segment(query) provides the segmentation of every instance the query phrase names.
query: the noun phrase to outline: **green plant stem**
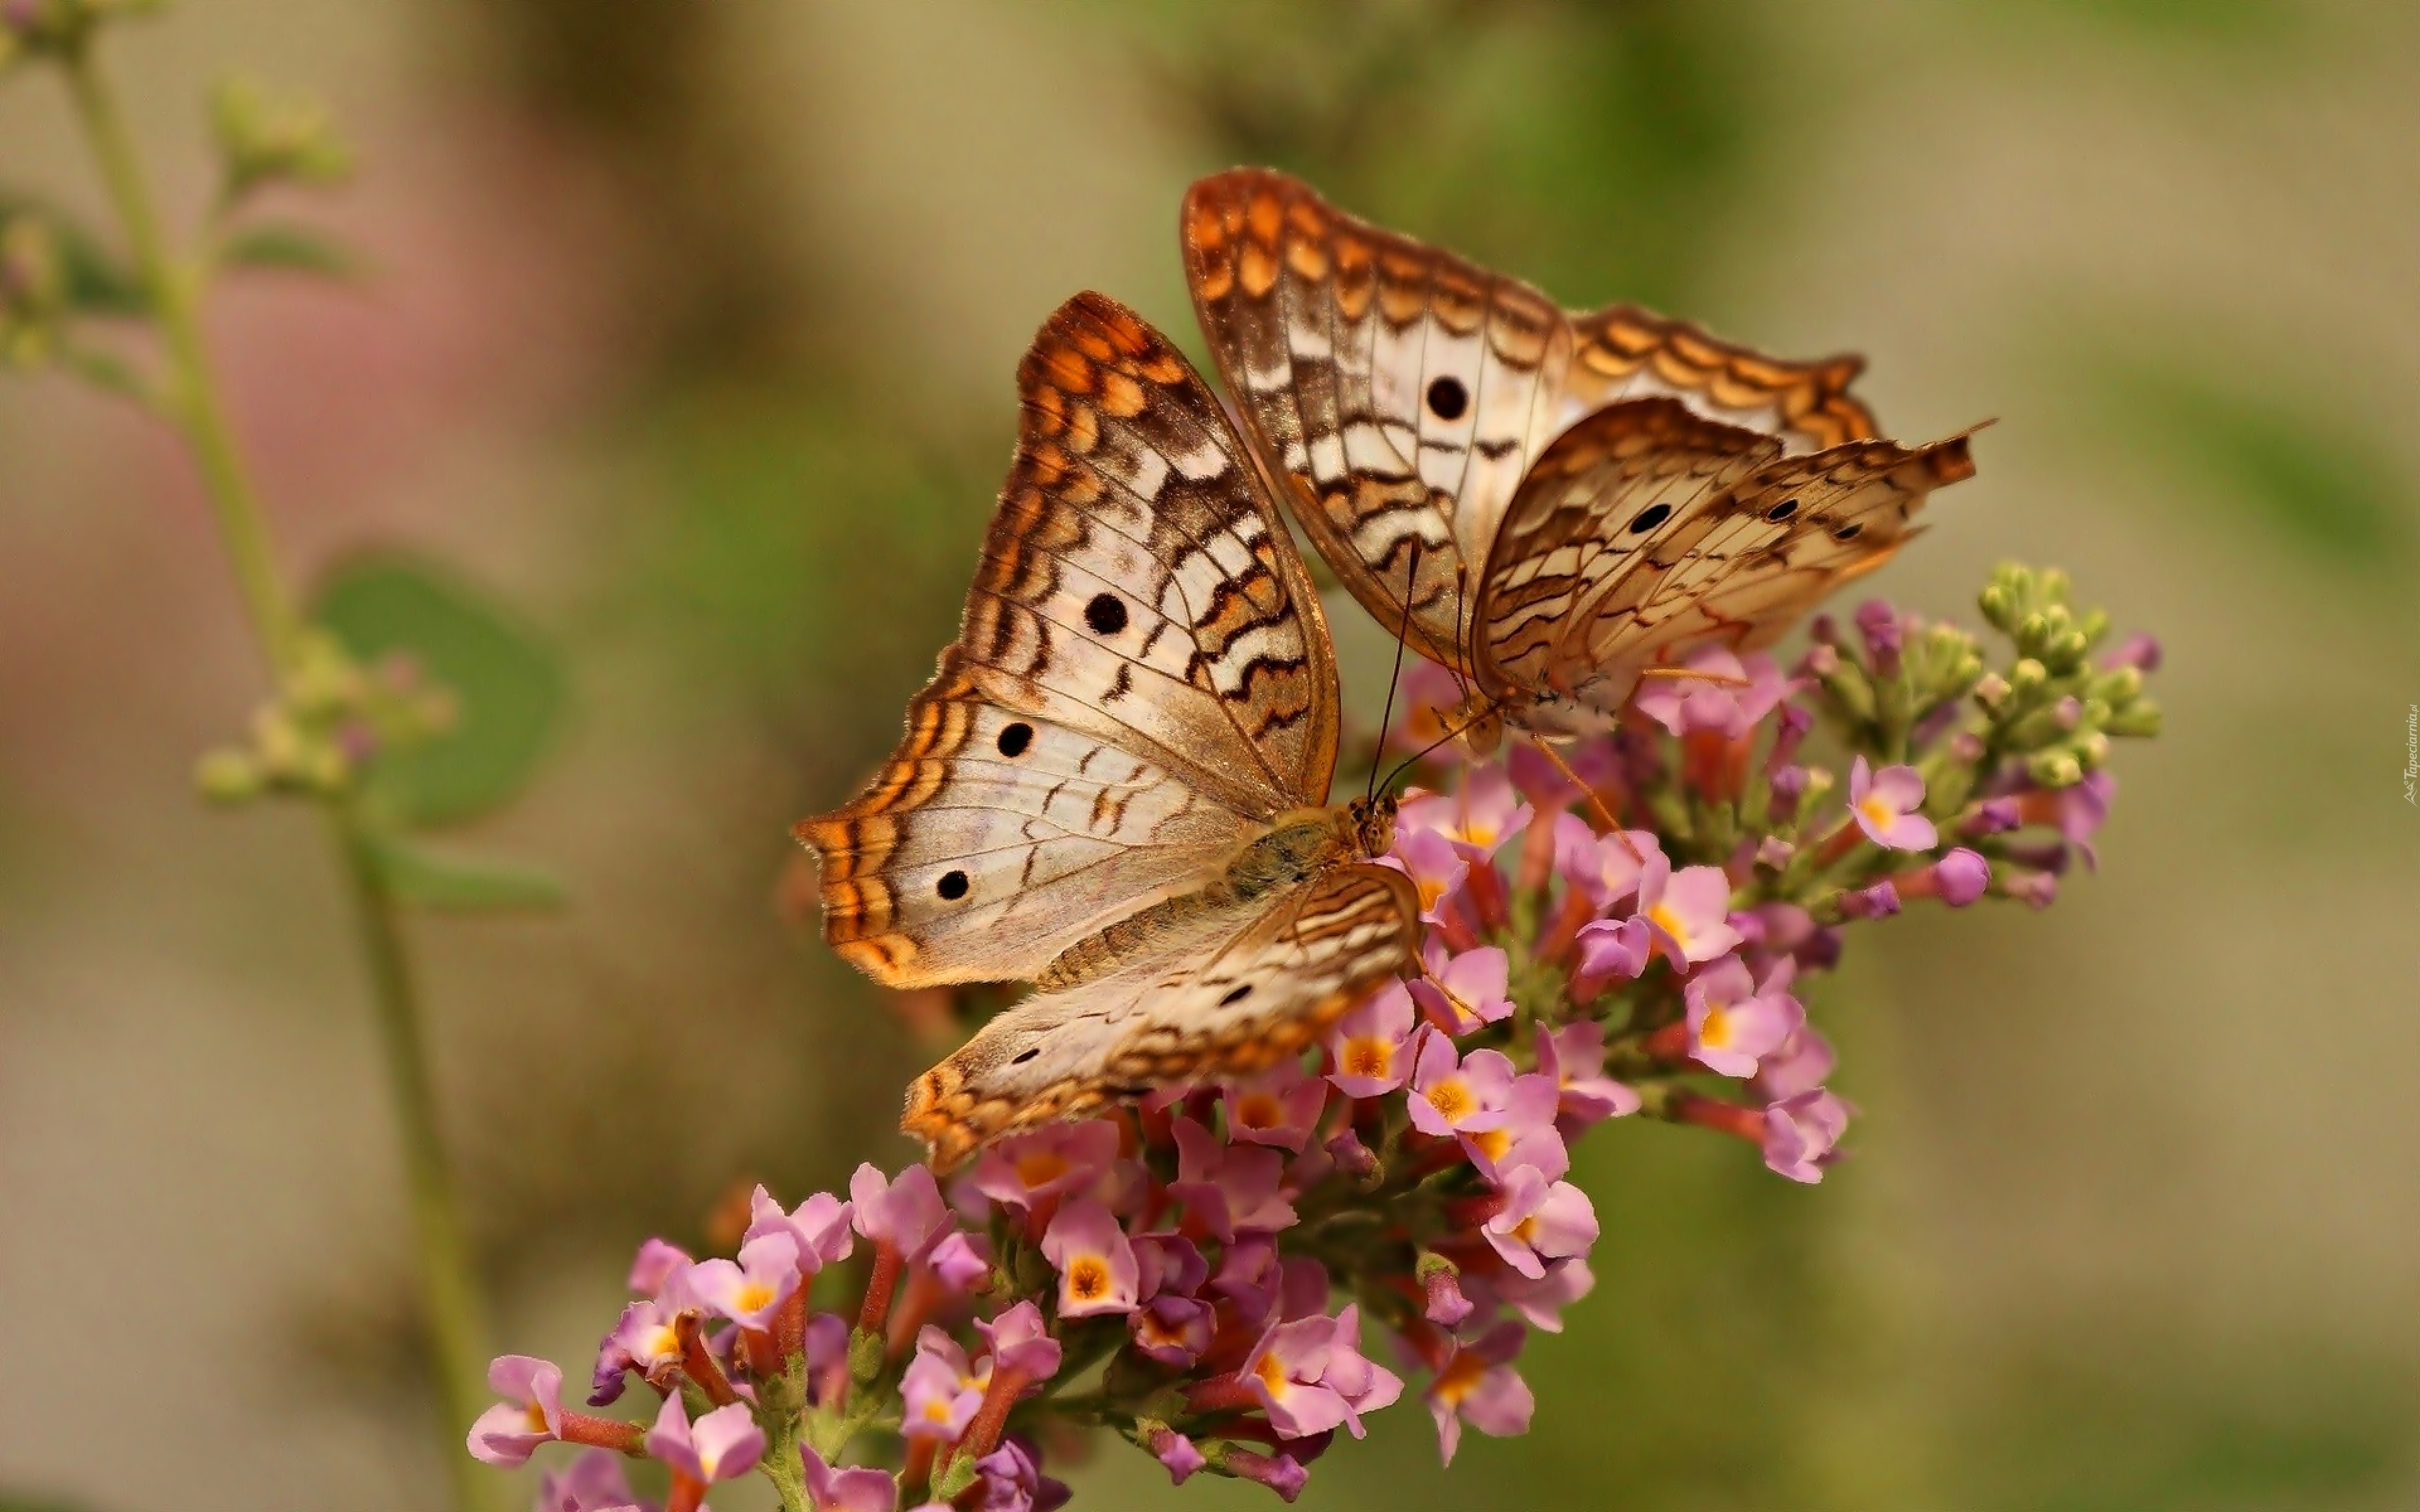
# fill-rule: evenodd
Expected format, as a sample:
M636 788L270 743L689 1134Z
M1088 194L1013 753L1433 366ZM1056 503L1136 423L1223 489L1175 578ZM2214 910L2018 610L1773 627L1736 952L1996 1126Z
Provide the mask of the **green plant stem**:
M371 828L353 800L339 795L322 805L356 913L403 1154L418 1255L420 1288L438 1387L441 1437L458 1507L473 1512L491 1504L492 1479L464 1452L459 1438L484 1399L487 1329L439 1129L417 995L402 933L400 905L387 883ZM272 675L290 672L300 657L301 623L279 570L266 518L217 389L198 313L205 272L172 256L122 115L87 40L69 50L62 62L76 111L131 246L163 342L168 368L166 410L193 450L250 624Z

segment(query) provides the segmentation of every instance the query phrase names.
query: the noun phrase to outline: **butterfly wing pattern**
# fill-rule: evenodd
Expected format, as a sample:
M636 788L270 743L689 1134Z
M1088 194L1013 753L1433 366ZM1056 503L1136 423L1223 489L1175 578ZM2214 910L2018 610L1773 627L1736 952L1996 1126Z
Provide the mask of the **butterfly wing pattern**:
M1272 1060L1289 1040L1296 1050L1362 988L1411 960L1411 928L1398 874L1344 856L1244 899L1215 892L1231 863L1286 815L1324 805L1336 757L1339 701L1332 647L1306 571L1217 401L1178 352L1123 305L1088 292L1052 315L1020 365L1020 438L955 641L908 709L906 739L861 796L798 831L821 858L827 939L852 963L889 986L1043 978L1054 985L1009 1011L911 1088L907 1124L946 1163L1007 1129L1079 1115L1140 1085ZM1076 981L1051 964L1073 950L1092 964Z
M1852 355L1802 363L1776 359L1628 304L1571 315L1531 286L1338 211L1297 179L1249 167L1204 177L1188 192L1180 227L1189 285L1212 350L1251 437L1314 544L1365 607L1427 656L1468 677L1512 719L1552 735L1605 727L1640 669L1713 639L1749 646L1770 639L1832 585L1886 560L1896 529L1821 547L1800 531L1784 554L1736 519L1707 545L1714 521L1674 504L1654 555L1637 558L1635 542L1581 543L1568 532L1593 526L1623 528L1638 512L1565 511L1545 530L1534 499L1592 442L1558 456L1553 448L1578 424L1639 402L1659 407L1606 423L1596 439L1622 440L1629 489L1683 487L1713 456L1642 462L1639 444L1690 417L1731 435L1723 446L1764 460L1817 455L1871 470L1892 455L1926 455L1941 464L1929 485L1900 489L1892 501L1911 511L1928 489L1971 472L1959 440L1916 454L1848 452L1880 435L1871 413L1848 392L1863 363ZM1678 568L1592 599L1563 580L1570 563L1502 548L1512 513L1527 511L1523 534L1621 562L1668 562ZM1590 662L1600 654L1637 658L1636 665ZM1567 616L1600 609L1587 629Z
M1913 450L1884 440L1853 440L1814 452L1786 455L1779 438L1707 420L1670 398L1621 401L1585 419L1548 446L1509 509L1484 574L1476 628L1481 685L1539 689L1530 722L1544 733L1575 733L1610 724L1646 668L1671 664L1702 644L1760 650L1838 585L1885 563L1913 532L1910 521L1929 491L1974 473L1964 434Z

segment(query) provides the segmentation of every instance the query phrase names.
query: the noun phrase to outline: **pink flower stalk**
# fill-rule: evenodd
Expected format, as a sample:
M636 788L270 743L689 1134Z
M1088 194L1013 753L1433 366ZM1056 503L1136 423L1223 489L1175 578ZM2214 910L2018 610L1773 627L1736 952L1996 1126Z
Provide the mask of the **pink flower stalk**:
M1232 1242L1238 1232L1274 1231L1293 1226L1296 1213L1280 1194L1284 1157L1273 1149L1225 1146L1191 1118L1173 1119L1173 1134L1179 1156L1178 1180L1168 1188L1212 1234L1222 1242Z
M1606 1054L1603 1025L1584 1019L1551 1032L1542 1026L1537 1034L1536 1056L1539 1073L1552 1080L1558 1089L1559 1114L1575 1132L1606 1119L1633 1114L1642 1105L1637 1091L1603 1074Z
M1518 1273L1532 1280L1544 1278L1547 1261L1583 1257L1600 1235L1592 1204L1583 1191L1568 1182L1550 1180L1532 1166L1512 1169L1501 1187L1501 1208L1482 1226L1482 1234L1497 1254Z
M1269 1489L1289 1504L1295 1501L1307 1483L1308 1472L1299 1458L1290 1452L1282 1451L1271 1456L1231 1446L1222 1455L1221 1468L1237 1478L1254 1482Z
M1403 1087L1412 1072L1412 1056L1408 1042L1414 1030L1414 999L1404 982L1391 982L1345 1015L1331 1033L1328 1042L1331 1066L1326 1078L1350 1098L1374 1098Z
M1476 1050L1466 1058L1459 1057L1451 1039L1432 1029L1425 1036L1418 1056L1408 1109L1413 1125L1422 1133L1443 1138L1497 1127L1509 1098L1515 1073L1510 1059L1493 1050Z
M816 1512L896 1512L899 1488L892 1475L871 1468L834 1469L811 1446L802 1443L799 1447L809 1502Z
M1091 1187L1109 1172L1118 1156L1121 1135L1115 1123L1105 1119L1075 1123L1055 1125L1001 1141L982 1151L968 1180L972 1188L989 1199L1018 1211L1029 1211L1047 1198Z
M1489 947L1463 952L1432 968L1435 976L1409 982L1408 991L1431 1022L1450 1035L1467 1035L1485 1025L1510 1017L1515 1009L1508 995L1509 959L1504 949Z
M505 1469L524 1464L538 1445L562 1437L564 1415L561 1400L562 1372L553 1363L529 1356L510 1355L497 1357L489 1369L489 1387L506 1399L484 1411L468 1434L468 1451L482 1462Z
M801 1275L796 1242L786 1228L777 1228L742 1244L737 1262L720 1257L698 1263L690 1273L689 1288L701 1304L712 1313L761 1333L770 1333L778 1311L799 1288Z
M1150 1430L1146 1446L1168 1472L1172 1485L1181 1485L1192 1474L1204 1467L1206 1460L1191 1439L1163 1425Z
M1097 1201L1079 1199L1063 1203L1041 1242L1044 1255L1061 1273L1057 1315L1071 1319L1134 1311L1140 1278L1136 1256L1115 1215Z
M1777 1051L1805 1022L1803 1007L1785 991L1795 968L1786 958L1761 986L1754 982L1745 965L1732 955L1695 974L1685 990L1689 1054L1701 1064L1727 1076L1754 1076L1761 1057Z
M740 1476L754 1468L768 1443L747 1403L737 1401L710 1411L692 1425L688 1418L678 1393L665 1398L655 1423L644 1435L645 1453L703 1485Z
M1638 913L1651 927L1656 947L1677 971L1720 958L1742 943L1742 935L1727 921L1731 885L1719 867L1694 866L1676 872L1659 851L1643 862L1639 885Z
M811 1196L794 1211L785 1211L758 1184L751 1197L751 1223L742 1239L751 1242L772 1232L787 1233L796 1243L799 1268L803 1275L813 1276L826 1265L848 1258L854 1246L852 1205L823 1192Z
M1526 1341L1526 1334L1518 1323L1503 1322L1471 1344L1459 1346L1428 1387L1426 1397L1436 1425L1442 1461L1450 1465L1457 1450L1463 1423L1493 1437L1516 1436L1527 1432L1534 1409L1534 1396L1511 1365Z
M942 1331L928 1325L920 1335L917 1350L902 1377L902 1434L911 1439L922 1438L942 1444L954 1443L962 1437L983 1403L989 1374L988 1365L979 1373L970 1367L964 1350Z
M1288 1061L1254 1079L1226 1085L1221 1090L1227 1136L1230 1141L1269 1146L1298 1152L1303 1149L1326 1107L1328 1088L1325 1081L1305 1074L1298 1062Z
M1776 1102L1765 1108L1764 1160L1769 1168L1792 1180L1810 1183L1822 1180L1822 1168L1833 1159L1837 1145L1849 1121L1849 1106L1831 1092L1820 1088Z
M1853 762L1850 785L1850 809L1856 825L1870 841L1885 848L1916 851L1930 850L1939 841L1933 822L1918 813L1925 797L1925 781L1913 766L1895 765L1874 773L1861 755Z

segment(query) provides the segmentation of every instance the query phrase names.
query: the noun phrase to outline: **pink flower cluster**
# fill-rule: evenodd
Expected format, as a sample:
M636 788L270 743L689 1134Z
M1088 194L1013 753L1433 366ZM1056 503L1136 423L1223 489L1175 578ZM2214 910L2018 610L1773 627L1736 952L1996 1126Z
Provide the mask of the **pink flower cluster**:
M657 1395L645 1423L566 1409L557 1366L515 1355L495 1364L500 1402L471 1429L473 1454L509 1466L551 1440L593 1447L544 1488L540 1505L561 1512L633 1506L613 1455L657 1459L672 1483L665 1512L692 1512L713 1484L753 1471L771 1479L786 1508L1047 1510L1067 1494L1042 1468L1069 1424L1110 1428L1156 1457L1176 1482L1203 1472L1259 1481L1291 1502L1332 1440L1412 1393L1428 1408L1449 1463L1466 1427L1495 1436L1526 1431L1535 1402L1515 1364L1527 1337L1588 1293L1599 1216L1571 1175L1573 1141L1603 1120L1649 1116L1740 1136L1786 1179L1814 1183L1837 1159L1852 1109L1827 1087L1837 1057L1797 993L1838 959L1845 928L1926 898L1961 908L1991 891L2045 903L2068 848L2088 849L2112 791L2100 771L2054 787L2041 753L2072 735L2051 699L2128 678L2076 662L2039 679L2020 664L1995 691L1964 637L1868 605L1852 646L1825 623L1793 675L1765 656L1708 650L1645 684L1621 733L1559 748L1519 745L1503 763L1445 764L1402 803L1390 863L1417 885L1426 931L1419 976L1372 994L1332 1025L1315 1054L1246 1082L1168 1089L1112 1116L1000 1141L943 1187L929 1169L860 1170L845 1198L820 1193L787 1210L759 1188L735 1257L700 1259L651 1240L630 1273L635 1299L601 1343L586 1406L608 1407L637 1379ZM1404 732L1436 728L1460 693L1435 671L1415 676ZM1848 748L1846 789L1802 755L1820 723ZM852 1452L891 1468L836 1468Z

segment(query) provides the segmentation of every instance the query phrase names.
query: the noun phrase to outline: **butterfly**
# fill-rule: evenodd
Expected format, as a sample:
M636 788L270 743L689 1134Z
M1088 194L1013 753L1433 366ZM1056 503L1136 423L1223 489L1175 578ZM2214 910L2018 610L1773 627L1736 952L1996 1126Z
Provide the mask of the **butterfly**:
M1872 414L1848 392L1862 359L1782 362L1629 305L1568 314L1531 286L1333 209L1305 184L1275 171L1241 168L1198 180L1187 194L1180 227L1188 285L1214 358L1253 445L1311 542L1362 605L1469 687L1473 748L1489 749L1503 721L1551 738L1608 730L1641 677L1704 645L1761 649L1834 589L1890 559L1930 491L1973 474L1966 434L1912 449L1880 438Z
M902 1123L944 1168L1004 1133L1083 1116L1157 1086L1261 1071L1302 1051L1369 988L1418 963L1419 894L1403 872L1372 863L1391 844L1395 802L1386 795L1327 807L1341 724L1336 664L1323 611L1278 507L1215 396L1181 354L1136 315L1103 295L1083 293L1050 316L1019 366L1020 436L955 640L908 710L904 741L858 799L796 829L819 856L826 937L848 961L891 988L1016 979L1037 989L910 1086Z

